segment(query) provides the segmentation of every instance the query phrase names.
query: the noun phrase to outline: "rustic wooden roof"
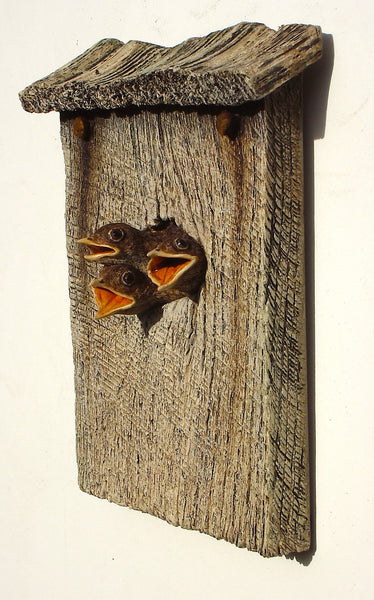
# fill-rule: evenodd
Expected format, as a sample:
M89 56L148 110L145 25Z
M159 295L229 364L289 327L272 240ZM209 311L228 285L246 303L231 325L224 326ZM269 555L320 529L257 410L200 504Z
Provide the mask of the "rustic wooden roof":
M322 51L322 35L319 27L308 25L285 25L275 31L262 24L254 23L242 23L200 38L192 38L172 48L136 41L122 42L115 39L104 39L58 70L29 86L19 94L24 109L30 112L71 111L97 109L112 109L134 105L180 105L185 106L214 104L231 106L262 98L302 71L308 66L320 58Z

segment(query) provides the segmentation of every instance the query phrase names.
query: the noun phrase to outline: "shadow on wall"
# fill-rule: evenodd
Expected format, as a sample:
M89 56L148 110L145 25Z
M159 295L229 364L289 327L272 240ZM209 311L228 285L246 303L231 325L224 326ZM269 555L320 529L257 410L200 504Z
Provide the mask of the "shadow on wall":
M288 557L293 558L306 566L310 564L317 547L316 522L316 442L315 419L315 257L314 252L315 236L314 211L315 197L314 174L314 141L324 138L329 90L334 61L334 51L333 36L329 34L323 34L323 55L321 59L304 72L304 189L305 211L305 239L306 299L307 356L308 390L310 469L311 524L312 542L310 550L306 552L293 554Z

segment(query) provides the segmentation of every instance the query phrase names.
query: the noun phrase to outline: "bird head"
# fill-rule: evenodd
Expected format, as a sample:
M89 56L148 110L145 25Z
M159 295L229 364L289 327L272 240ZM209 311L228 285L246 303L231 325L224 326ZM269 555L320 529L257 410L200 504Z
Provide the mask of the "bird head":
M105 266L102 270L98 278L92 281L91 285L98 308L95 318L98 319L115 314L137 314L143 312L159 302L153 295L157 288L149 279L146 275L131 265L125 264Z
M141 232L127 224L121 223L113 223L102 226L94 233L88 237L78 240L78 243L87 246L90 252L84 256L88 261L96 261L104 263L110 263L113 259L117 260L122 259L139 253L139 248L142 244L141 239Z
M185 289L185 291L193 292L200 286L206 267L206 260L204 251L201 245L193 238L186 233L171 220L164 229L153 230L149 233L148 240L148 246L153 245L152 249L148 251L147 255L149 259L147 270L148 275L152 282L157 286L159 291L175 288ZM153 237L153 244L150 243Z

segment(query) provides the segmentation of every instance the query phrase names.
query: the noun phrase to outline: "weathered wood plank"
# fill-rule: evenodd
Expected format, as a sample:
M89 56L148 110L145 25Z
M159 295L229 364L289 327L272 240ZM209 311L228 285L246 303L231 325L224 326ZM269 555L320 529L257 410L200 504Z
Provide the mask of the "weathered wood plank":
M320 28L310 25L285 25L275 31L262 24L254 23L242 23L200 38L192 38L172 48L163 47L143 42L131 41L126 44L114 39L103 40L66 65L22 91L20 96L24 109L32 112L65 111L101 109L112 109L134 105L158 105L163 104L189 106L204 105L237 105L262 98L272 92L320 58L322 49L322 37Z
M269 468L273 475L273 480L269 494L269 539L278 544L272 550L286 554L292 552L292 548L307 549L310 534L309 473L307 412L304 272L303 162L302 127L302 106L301 91L295 87L288 98L288 87L284 87L266 99L267 142L266 147L267 177L267 229L266 250L267 264L266 303L268 335L267 342L268 359L269 409L271 414Z
M84 491L150 513L182 527L196 529L270 556L306 550L310 543L304 316L302 155L301 97L298 80L286 85L262 103L241 107L241 131L234 141L217 133L214 110L147 110L91 115L91 140L85 141L73 135L73 115L62 114L61 131L66 167L67 227L73 343L74 347L79 484ZM157 216L172 217L204 246L208 262L206 283L197 304L186 298L164 307L162 318L146 334L138 317L115 316L94 322L95 307L89 284L99 267L85 262L76 241L106 222L125 221L141 229Z

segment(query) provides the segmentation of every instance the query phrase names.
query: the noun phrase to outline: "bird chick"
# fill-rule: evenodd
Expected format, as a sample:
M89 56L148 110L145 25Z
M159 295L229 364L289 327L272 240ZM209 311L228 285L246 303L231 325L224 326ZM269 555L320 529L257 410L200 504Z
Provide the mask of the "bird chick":
M141 270L146 271L146 262L145 258L147 251L144 245L144 236L142 232L135 228L123 223L111 223L103 226L94 233L88 237L78 240L78 243L86 245L91 252L84 257L89 261L94 261L106 264L112 264L120 262L130 263Z
M129 264L104 266L98 278L91 283L98 308L95 318L98 319L118 313L128 315L139 314L151 308L151 307L161 303L161 299L156 296L157 286L151 282L149 278L143 273Z
M147 273L152 282L157 286L159 292L170 290L178 291L183 295L190 295L197 291L201 284L204 277L207 265L205 254L201 245L193 238L176 225L174 221L169 221L164 228L148 228L146 240L147 255L149 259L147 267Z

